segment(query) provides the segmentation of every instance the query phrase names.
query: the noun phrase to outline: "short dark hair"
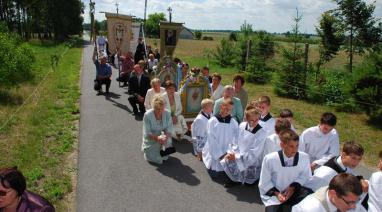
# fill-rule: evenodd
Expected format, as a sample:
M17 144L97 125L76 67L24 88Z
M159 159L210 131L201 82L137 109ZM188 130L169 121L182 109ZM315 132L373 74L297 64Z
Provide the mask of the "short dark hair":
M360 181L356 176L346 173L342 173L337 175L330 181L329 186L329 190L333 190L340 196L345 196L350 193L359 196L362 194L362 187Z
M278 135L281 131L288 129L291 129L291 124L288 119L282 118L277 118L275 124L275 130Z
M213 73L212 77L215 77L219 79L220 82L222 78L220 74L216 73Z
M382 151L380 151L379 154L379 158L382 159Z
M358 156L362 156L364 155L364 151L363 147L359 144L354 142L355 141L348 141L344 143L342 150L346 155L354 154Z
M325 124L331 126L335 126L337 121L337 119L335 115L333 113L329 112L326 112L321 115L320 123L323 124Z
M239 74L236 74L233 79L233 82L237 80L240 80L242 85L246 84L245 83L245 80L243 76Z
M293 118L293 114L291 110L289 109L285 109L287 108L283 109L282 109L280 113L280 118Z
M285 129L280 132L279 137L281 141L282 142L286 144L287 143L291 141L299 141L299 135L297 133L290 129Z
M173 61L173 62L178 63L182 61L178 58L174 58Z
M176 87L175 83L171 80L167 80L165 83L165 88L167 89L171 87L177 88Z
M205 66L204 65L203 70L208 70L209 72L209 67Z
M0 177L1 185L5 188L10 188L14 189L17 193L18 196L21 196L24 192L26 189L26 182L25 178L21 172L16 168L18 167L15 167L11 168L4 168L0 169Z

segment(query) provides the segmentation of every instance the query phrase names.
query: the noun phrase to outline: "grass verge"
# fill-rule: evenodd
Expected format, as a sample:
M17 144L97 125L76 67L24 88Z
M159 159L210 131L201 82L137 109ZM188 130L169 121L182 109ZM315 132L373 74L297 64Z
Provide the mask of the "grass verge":
M10 119L7 125L0 129L0 151L6 156L0 158L0 167L16 166L23 172L27 179L27 189L37 192L52 202L58 211L71 211L73 206L71 201L66 198L73 189L72 176L76 171L75 164L67 163L67 159L74 150L77 144L77 135L78 129L77 125L79 118L79 82L82 48L82 41L77 40L77 45L71 48L64 44L58 44L35 42L30 43L35 52L37 61L33 69L35 77L32 81L7 91L2 91L2 95L6 100L0 100L0 124L4 123ZM53 72L51 68L51 55L61 55L58 65Z

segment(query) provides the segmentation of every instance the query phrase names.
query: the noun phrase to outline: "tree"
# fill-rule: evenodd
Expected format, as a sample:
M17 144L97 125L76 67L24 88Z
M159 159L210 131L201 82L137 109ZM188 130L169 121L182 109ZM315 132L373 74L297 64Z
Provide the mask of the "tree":
M194 32L195 36L196 39L199 40L202 38L202 32L198 30Z
M160 30L160 28L159 23L162 21L167 21L164 13L152 13L154 14L149 14L145 24L146 32L147 35L151 37L159 38Z
M243 37L247 37L253 33L253 29L251 24L247 24L245 20L244 24L241 25L240 29L241 33L245 36Z
M220 66L224 67L231 66L234 64L235 54L236 54L235 50L235 46L233 42L225 38L223 38L220 43L213 55L215 62L217 62Z
M337 3L338 7L337 9L333 10L333 14L337 19L340 27L343 32L346 36L346 48L348 52L349 61L348 68L349 71L352 72L353 66L353 58L356 53L362 54L365 48L372 48L377 45L380 40L380 36L381 32L380 28L376 27L377 23L377 19L372 16L376 6L372 4L368 5L362 0L333 0Z
M339 30L338 25L334 16L332 16L328 11L322 14L319 24L319 27L316 27L317 34L321 39L319 47L319 59L316 63L316 81L317 81L321 66L331 60L338 52L343 41L343 36Z
M307 84L306 83L307 74L305 68L303 60L304 56L302 49L299 43L302 38L299 28L301 28L299 24L302 18L302 17L299 13L298 9L296 9L296 17L293 18L295 23L291 32L290 39L293 43L292 49L284 48L282 50L282 55L283 59L280 68L281 68L278 72L276 81L274 85L275 92L279 95L299 99L305 97L306 93Z

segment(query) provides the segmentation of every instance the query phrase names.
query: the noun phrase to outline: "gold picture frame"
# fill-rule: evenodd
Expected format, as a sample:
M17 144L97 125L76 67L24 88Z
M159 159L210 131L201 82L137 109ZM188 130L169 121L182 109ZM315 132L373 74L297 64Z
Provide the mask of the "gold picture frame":
M195 80L188 79L190 81L186 83L182 91L181 96L182 106L183 110L182 111L182 115L186 118L194 118L197 116L201 109L201 101L206 98L209 98L210 94L209 93L209 82L201 76L200 76Z

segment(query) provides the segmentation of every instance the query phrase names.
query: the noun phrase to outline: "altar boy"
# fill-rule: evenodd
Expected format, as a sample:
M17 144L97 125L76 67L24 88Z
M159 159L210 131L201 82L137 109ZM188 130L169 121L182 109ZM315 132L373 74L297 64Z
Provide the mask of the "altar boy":
M275 120L272 116L270 112L271 105L271 101L269 97L267 96L261 96L257 102L257 105L261 111L262 112L260 121L259 123L267 133L268 136L274 133L275 133Z
M380 160L378 165L379 171L373 173L369 181L369 199L368 203L369 209L370 212L378 212L382 211L382 162L382 151L380 151L379 154L379 158Z
M223 167L225 172L230 179L230 180L225 183L224 187L230 187L236 184L245 183L250 184L254 184L259 178L261 169L261 165L263 157L263 152L266 135L266 131L258 124L261 112L256 108L249 105L245 111L245 115L246 121L241 123L239 126L239 135L237 143L232 143L228 154L220 162Z
M299 150L308 154L310 158L311 167L312 171L326 163L330 159L335 156L339 156L339 136L335 128L337 120L336 116L333 113L328 112L321 114L320 124L317 126L311 127L307 129L301 134Z
M194 150L194 152L198 160L202 160L202 151L204 147L207 140L207 125L208 121L211 117L212 112L214 104L214 101L210 99L203 99L201 103L201 107L202 109L193 122L191 126L191 133Z
M231 98L226 98L221 101L219 114L216 115L209 120L207 124L207 141L203 149L202 153L203 161L210 174L213 176L218 172L222 172L223 168L220 163L227 153L230 144L237 142L238 134L238 124L235 119L231 115L231 111L233 107L233 102Z
M311 173L309 161L309 157L307 154L298 151L299 137L294 131L287 129L280 133L281 146L282 150L266 155L263 160L259 184L260 195L262 200L266 207L265 212L273 212L287 210L292 206L296 204L313 191L302 186L311 176Z

